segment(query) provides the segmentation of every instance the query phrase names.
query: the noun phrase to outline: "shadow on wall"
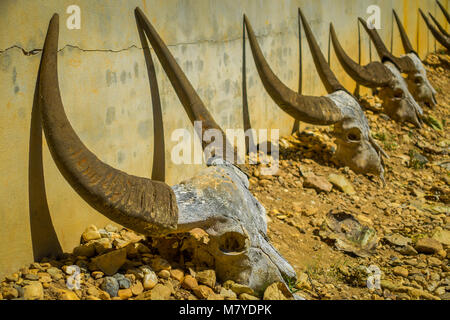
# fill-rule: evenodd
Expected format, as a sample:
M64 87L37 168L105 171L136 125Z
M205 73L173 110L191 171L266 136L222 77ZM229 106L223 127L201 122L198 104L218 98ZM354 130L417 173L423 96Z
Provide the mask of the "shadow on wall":
M153 156L152 179L153 180L165 182L165 146L164 129L162 111L159 90L155 68L148 42L144 33L141 21L135 12L135 17L140 40L142 46L147 68L147 72L149 79L153 112L154 130Z
M29 195L29 205L31 236L34 261L38 261L45 257L56 257L62 254L62 249L56 234L51 218L46 196L42 154L42 129L41 116L39 106L39 83L40 67L39 67L34 96L32 110L30 130L29 151L28 181Z

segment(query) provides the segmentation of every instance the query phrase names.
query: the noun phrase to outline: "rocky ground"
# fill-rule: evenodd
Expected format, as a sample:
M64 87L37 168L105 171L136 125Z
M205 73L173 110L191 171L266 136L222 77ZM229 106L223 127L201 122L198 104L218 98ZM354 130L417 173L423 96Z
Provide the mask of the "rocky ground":
M449 145L450 61L449 55L430 55L425 61L429 79L438 93L437 97L439 105L433 109L425 107L426 123L422 129L396 124L380 112L380 100L376 97L362 97L373 136L390 156L386 161L386 187L378 178L356 175L347 168L339 168L333 163L332 154L335 147L332 141L332 128L311 128L282 139L280 146L280 170L277 176L260 176L260 167L246 167L251 176L251 190L267 209L270 220L268 233L272 242L294 267L299 274L299 282L291 285L291 290L308 299L450 299L450 270L448 262L450 251L450 173ZM367 279L375 285L378 273L381 284L372 290L367 287Z
M282 139L280 143L280 170L276 176L261 176L262 165L245 166L245 171L249 174L251 191L264 205L268 214L268 234L273 244L294 267L298 274L298 281L287 288L278 282L268 287L262 296L258 296L248 287L228 281L220 284L213 269L193 263L189 249L208 241L208 236L199 228L179 237L168 239L149 239L128 230L109 225L101 229L91 225L82 235L80 244L73 252L57 259L45 259L24 267L0 281L0 299L124 300L175 299L214 299L221 300L292 299L294 293L309 299L450 299L450 269L448 264L450 251L450 173L449 145L450 59L448 55L430 55L426 61L429 78L438 92L439 105L432 110L425 107L426 125L420 130L393 122L380 112L380 101L375 97L368 96L362 97L373 135L391 157L386 160L386 186L378 178L356 175L347 168L338 168L332 158L334 146L330 128L311 128Z

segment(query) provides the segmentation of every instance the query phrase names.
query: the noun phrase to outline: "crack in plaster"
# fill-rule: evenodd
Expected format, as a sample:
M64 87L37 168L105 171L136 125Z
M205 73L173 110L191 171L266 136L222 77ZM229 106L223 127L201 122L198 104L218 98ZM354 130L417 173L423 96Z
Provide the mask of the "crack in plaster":
M103 52L118 53L129 50L134 48L137 49L142 50L143 48L133 44L127 48L114 50L115 49L84 49L78 46L74 45L67 44L62 48L57 51L60 52L68 48L77 49L84 52ZM224 40L217 40L211 39L199 40L191 42L183 42L172 44L166 45L169 47L175 47L188 45L192 45L206 43L227 43L237 41L242 41L242 37L233 38ZM18 45L13 45L13 46L0 50L0 55L5 53L10 50L15 49L20 49L25 56L30 56L39 54L44 49L36 48L29 51ZM289 34L290 32L285 33L281 32L275 33L270 33L257 36L257 38L266 38L270 36L278 36L284 34ZM151 48L152 52L154 50ZM297 36L297 34L294 35Z

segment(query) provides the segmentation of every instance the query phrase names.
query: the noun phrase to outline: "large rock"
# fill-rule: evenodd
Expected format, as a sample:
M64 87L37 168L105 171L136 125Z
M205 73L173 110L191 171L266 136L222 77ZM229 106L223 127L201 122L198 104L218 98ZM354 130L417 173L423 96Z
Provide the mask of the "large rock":
M92 259L93 264L97 267L103 272L107 275L111 276L115 274L126 261L126 249L119 249L102 255Z

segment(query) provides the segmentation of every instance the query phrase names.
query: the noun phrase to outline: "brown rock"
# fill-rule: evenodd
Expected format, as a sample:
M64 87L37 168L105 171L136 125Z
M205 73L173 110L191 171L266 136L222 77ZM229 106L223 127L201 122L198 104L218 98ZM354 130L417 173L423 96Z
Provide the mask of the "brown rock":
M41 283L36 281L32 281L30 284L23 287L24 294L24 298L27 300L38 300L43 299L44 294L43 287Z
M19 294L17 290L13 287L4 287L1 292L5 300L6 299L13 299L18 298Z
M83 232L82 237L83 241L86 242L93 240L96 240L101 238L101 236L96 226L95 225L91 225Z
M407 269L400 266L396 266L398 267L393 268L393 272L394 274L405 278L408 277L409 273Z
M161 270L158 274L159 277L164 279L168 279L170 276L170 272L167 270Z
M276 282L266 288L263 299L266 300L292 300L293 298L292 294L283 282Z
M171 288L161 284L157 284L150 292L151 292L151 296L150 299L153 300L168 300L170 297L172 292Z
M220 290L219 294L227 300L237 300L237 295L232 290L222 287Z
M130 289L122 289L118 291L118 296L119 296L121 300L127 300L133 296L132 290Z
M200 283L210 287L210 288L214 288L214 287L216 283L216 274L214 270L210 269L209 270L205 270L197 272L196 277L197 281Z
M415 246L415 249L420 253L432 254L437 252L441 250L443 250L442 244L436 240L435 239L427 238L423 238L418 240Z
M171 268L169 262L161 257L160 258L159 256L152 260L151 266L152 268L155 272L159 272L162 270L170 270Z
M260 300L259 298L252 295L245 293L243 293L239 295L239 299L242 300Z
M353 187L352 185L344 176L335 174L330 174L328 178L329 182L330 182L339 190L347 194L352 195L356 194L356 192Z
M313 173L309 173L305 175L305 180L303 184L305 188L312 188L318 191L321 191L329 193L332 189L332 184L325 179L325 178L317 176Z
M152 271L148 271L150 272L145 273L143 281L143 285L146 291L154 288L158 282L158 278L154 272Z
M59 289L58 296L58 300L80 300L80 299L75 292L68 290L63 289Z
M190 275L186 275L182 283L182 287L188 290L192 290L198 287L198 283L196 279Z
M141 282L139 281L137 281L136 284L134 284L131 288L132 293L137 296L141 294L144 290L144 288Z
M126 249L120 249L101 255L91 260L105 275L111 276L115 274L126 261Z
M207 299L212 295L214 295L214 291L209 287L204 285L200 285L193 289L194 294L200 299Z
M178 269L172 269L170 272L172 278L179 281L181 283L183 281L184 277L184 272L182 270Z

